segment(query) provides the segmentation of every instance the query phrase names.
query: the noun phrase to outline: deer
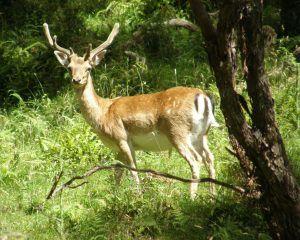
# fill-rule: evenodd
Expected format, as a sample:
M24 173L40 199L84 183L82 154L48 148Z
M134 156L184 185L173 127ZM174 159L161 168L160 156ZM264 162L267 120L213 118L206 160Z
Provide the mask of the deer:
M52 37L47 23L43 24L44 33L49 44L54 50L54 54L61 65L69 70L71 81L79 103L81 112L86 121L98 135L103 144L115 152L117 160L133 169L137 169L135 151L152 151L156 152L165 151L175 148L188 164L191 170L192 179L197 180L200 176L200 164L202 160L208 171L209 177L215 179L214 157L209 148L207 137L210 127L219 127L214 115L214 102L212 97L201 89L186 87L174 87L160 92L130 96L121 96L113 99L109 99L99 96L95 90L91 73L92 69L100 63L119 31L119 23L115 24L106 41L93 49L90 43L83 57L77 55L71 47L67 49L58 45L56 34ZM192 200L197 196L198 182L194 180L190 185L190 193ZM124 170L119 168L115 173L116 184L119 184ZM131 174L137 185L140 184L138 173L132 170ZM216 192L213 183L210 187L211 192Z

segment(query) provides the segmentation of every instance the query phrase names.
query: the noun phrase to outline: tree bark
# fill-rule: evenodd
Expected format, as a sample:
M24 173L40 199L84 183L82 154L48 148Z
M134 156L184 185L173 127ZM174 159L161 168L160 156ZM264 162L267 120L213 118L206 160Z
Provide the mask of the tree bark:
M218 24L216 29L212 24L202 1L198 0L189 0L197 23L200 27L204 38L211 66L214 72L221 99L221 107L229 134L230 141L240 161L243 171L249 174L254 166L254 174L257 179L262 194L260 200L261 207L268 223L271 235L275 239L300 239L300 192L299 187L291 172L282 139L277 126L273 107L274 103L270 92L268 78L264 71L264 47L262 35L262 4L260 0L247 1L243 0L226 0L220 10ZM247 122L240 104L238 94L235 89L235 77L237 65L236 53L237 49L237 35L239 39L245 66L245 76L248 94L251 100L252 110L252 125Z

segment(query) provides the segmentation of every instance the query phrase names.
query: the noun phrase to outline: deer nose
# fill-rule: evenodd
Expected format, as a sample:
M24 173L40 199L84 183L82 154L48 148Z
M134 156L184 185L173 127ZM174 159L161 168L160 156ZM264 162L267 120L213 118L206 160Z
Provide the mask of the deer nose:
M72 81L72 83L77 84L79 84L81 81L81 79L79 79L73 78Z

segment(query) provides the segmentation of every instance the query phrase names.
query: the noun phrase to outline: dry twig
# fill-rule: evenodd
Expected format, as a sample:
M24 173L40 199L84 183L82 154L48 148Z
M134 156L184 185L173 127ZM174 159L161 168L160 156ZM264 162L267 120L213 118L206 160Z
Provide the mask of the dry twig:
M197 32L200 31L199 27L196 25L186 20L177 18L178 19L172 19L164 22L164 25L168 26L183 27L193 32Z
M175 19L171 19L166 21L162 23L153 23L149 25L152 27L153 27L161 25L173 27L182 27L193 32L200 32L200 28L196 25L184 19L177 18ZM131 39L127 41L123 44L123 48L127 49L130 46L141 43L144 39L144 33L141 29L136 31L132 34L132 39Z
M143 173L148 173L153 175L162 177L175 180L186 183L192 183L194 182L203 183L207 182L222 186L230 189L241 194L245 194L245 189L242 188L231 184L219 181L215 179L210 178L194 179L189 179L183 178L166 173L160 172L150 169L137 169L121 164L111 164L113 165L103 166L99 166L99 165L94 167L80 176L76 176L72 178L63 184L58 188L56 190L56 188L58 181L56 180L61 178L62 173L60 173L59 177L56 178L52 187L49 193L46 198L47 200L53 198L57 193L62 192L64 188L76 188L83 185L87 183L86 181L82 183L75 186L71 186L72 183L76 180L85 179L90 176L94 174L96 172L103 170L109 170L121 168Z
M125 54L129 57L136 60L136 62L141 62L139 63L145 64L146 62L146 58L142 56L141 56L137 53L130 51L124 51Z
M57 185L63 174L63 171L61 171L58 175L54 177L54 182L51 189L50 190L46 198L47 199L51 198L51 197L56 189Z

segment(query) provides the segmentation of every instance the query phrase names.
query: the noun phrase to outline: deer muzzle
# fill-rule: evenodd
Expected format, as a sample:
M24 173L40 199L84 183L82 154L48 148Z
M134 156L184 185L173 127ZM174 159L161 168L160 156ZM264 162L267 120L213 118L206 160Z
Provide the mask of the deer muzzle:
M73 84L80 84L81 83L81 79L77 78L73 78L72 81Z

